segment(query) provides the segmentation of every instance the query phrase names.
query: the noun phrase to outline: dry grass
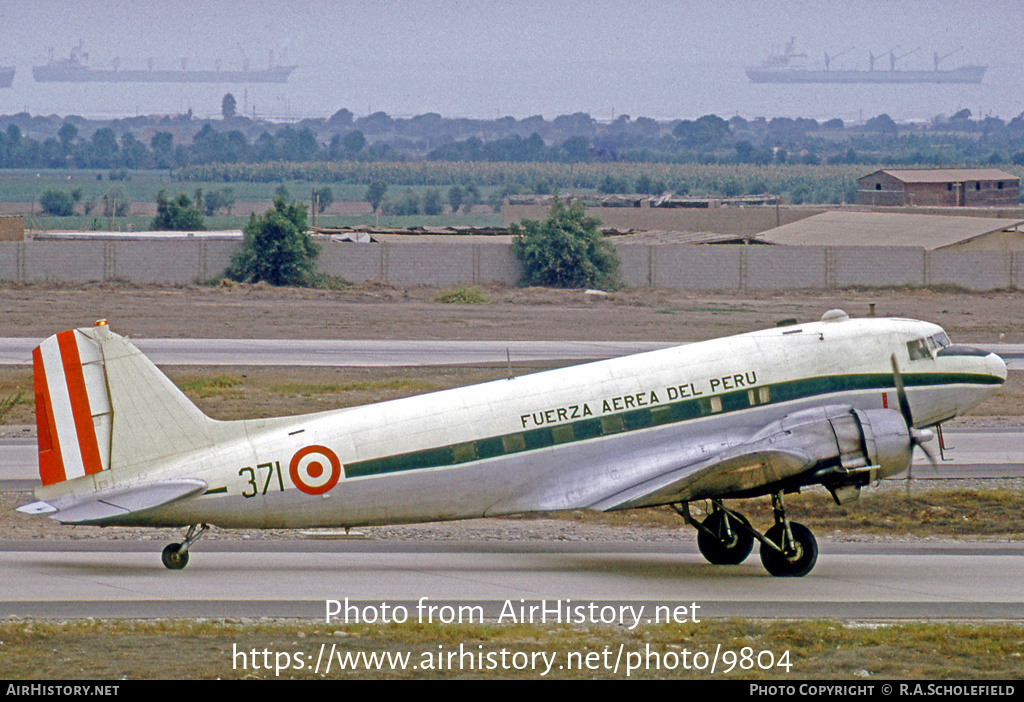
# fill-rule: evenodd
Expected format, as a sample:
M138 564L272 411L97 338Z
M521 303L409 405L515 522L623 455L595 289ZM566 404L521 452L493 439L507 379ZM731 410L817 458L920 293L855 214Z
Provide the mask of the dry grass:
M821 535L843 536L858 535L880 535L892 537L994 537L1014 539L1024 538L1024 491L1006 489L968 490L930 489L920 481L912 483L912 492L909 501L903 488L904 482L890 484L891 489L865 489L859 501L837 506L825 489L813 488L786 498L787 516ZM674 528L680 525L680 517L670 507L607 513L577 511L545 515L588 522L631 527L654 526ZM726 500L726 505L748 517L753 524L764 529L774 523L770 499L766 497L739 501ZM695 519L702 517L694 510Z

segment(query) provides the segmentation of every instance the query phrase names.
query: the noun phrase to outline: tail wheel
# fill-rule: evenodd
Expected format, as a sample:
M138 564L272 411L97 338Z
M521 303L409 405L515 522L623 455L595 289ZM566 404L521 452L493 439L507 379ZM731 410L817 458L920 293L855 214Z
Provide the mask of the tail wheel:
M184 568L187 564L189 559L189 555L188 551L181 551L182 544L178 543L171 543L164 548L162 554L162 561L165 567L172 570L179 570Z
M810 530L796 521L788 523L794 540L787 546L785 536L785 528L783 524L776 524L765 533L765 538L782 547L783 553L765 545L760 548L760 558L766 570L772 575L778 577L802 577L811 571L815 565L818 553L817 542Z
M741 516L718 510L709 515L701 524L703 529L698 530L697 542L699 550L708 562L718 565L735 565L744 561L751 553L754 539L747 520Z

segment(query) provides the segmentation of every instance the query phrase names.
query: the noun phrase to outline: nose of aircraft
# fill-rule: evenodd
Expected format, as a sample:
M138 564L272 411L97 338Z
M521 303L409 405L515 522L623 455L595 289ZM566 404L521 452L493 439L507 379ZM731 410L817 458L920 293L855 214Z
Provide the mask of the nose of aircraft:
M1007 367L1005 361L998 355L994 353L989 353L985 358L986 366L988 373L1001 379L1001 382L1005 382L1007 378Z

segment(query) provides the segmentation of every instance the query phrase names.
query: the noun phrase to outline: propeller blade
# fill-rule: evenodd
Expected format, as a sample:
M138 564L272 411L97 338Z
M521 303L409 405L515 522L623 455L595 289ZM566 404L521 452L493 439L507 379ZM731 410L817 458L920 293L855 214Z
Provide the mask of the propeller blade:
M938 465L931 451L924 445L935 437L935 432L929 429L915 429L911 426L909 431L911 447L911 451L916 447L921 449L935 469L937 470ZM913 459L908 463L906 482L906 494L908 501L911 496L911 489Z
M907 424L908 428L913 428L913 422L912 411L906 394L904 385L895 354L892 354L891 359L895 384L900 410Z

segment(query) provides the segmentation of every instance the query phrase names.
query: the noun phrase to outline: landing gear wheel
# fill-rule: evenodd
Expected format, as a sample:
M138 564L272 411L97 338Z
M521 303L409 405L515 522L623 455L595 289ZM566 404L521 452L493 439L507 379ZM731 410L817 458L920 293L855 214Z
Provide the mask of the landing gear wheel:
M760 549L760 558L766 570L772 575L778 577L801 577L809 573L815 565L818 553L816 540L810 530L798 522L790 522L790 527L793 538L792 551L788 553L781 553L763 544ZM785 546L784 524L776 524L765 533L765 537L773 543Z
M752 551L754 538L751 533L746 519L741 516L731 514L727 517L725 511L715 511L700 524L712 534L698 529L697 543L699 550L708 562L717 565L735 565L744 561Z
M187 564L189 559L189 555L188 551L181 551L182 544L178 543L171 543L165 547L162 553L162 561L165 567L172 570L179 570L184 568Z

